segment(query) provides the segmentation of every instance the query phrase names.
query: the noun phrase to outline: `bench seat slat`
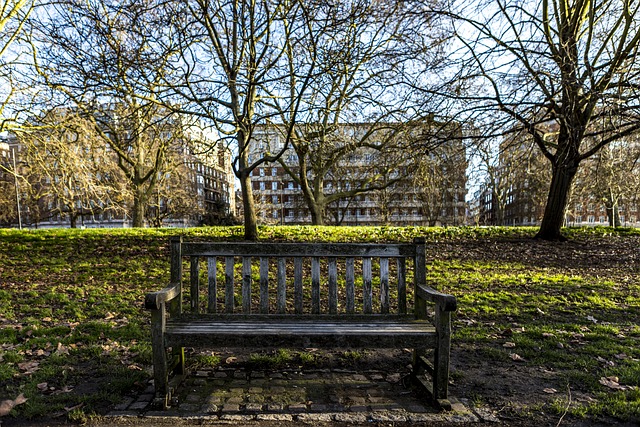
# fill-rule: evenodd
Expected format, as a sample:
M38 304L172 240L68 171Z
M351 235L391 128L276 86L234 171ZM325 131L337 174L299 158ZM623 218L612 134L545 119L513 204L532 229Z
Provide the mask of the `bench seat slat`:
M249 320L191 320L187 321L175 320L168 321L165 337L169 346L189 346L193 343L203 345L235 347L274 346L294 346L331 348L340 347L365 347L373 345L378 348L396 348L400 346L432 346L436 339L435 328L428 323L419 321L403 322L384 320L354 321L342 321L322 320L318 316L306 321L298 318L288 320L264 321L257 322Z

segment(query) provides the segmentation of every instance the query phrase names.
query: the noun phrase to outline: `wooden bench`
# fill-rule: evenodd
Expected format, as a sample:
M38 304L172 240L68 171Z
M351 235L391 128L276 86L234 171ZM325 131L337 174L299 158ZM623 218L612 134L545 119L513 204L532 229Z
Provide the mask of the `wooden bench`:
M451 312L456 310L456 299L426 286L425 241L420 238L409 244L295 243L221 243L183 242L181 238L171 239L171 282L164 290L146 294L145 307L151 311L154 376L157 406L169 407L176 383L185 375L184 347L216 348L414 348L412 376L437 406L449 408L448 388ZM189 258L189 297L182 286L184 257ZM182 309L183 301L190 306L188 311ZM206 274L200 270L206 264ZM175 373L170 382L169 375Z

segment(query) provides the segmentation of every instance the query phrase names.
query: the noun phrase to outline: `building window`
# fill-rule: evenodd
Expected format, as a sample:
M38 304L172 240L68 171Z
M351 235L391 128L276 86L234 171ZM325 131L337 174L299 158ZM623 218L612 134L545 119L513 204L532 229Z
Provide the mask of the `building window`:
M272 202L273 204L277 204L278 202L278 196L274 195L272 197Z
M275 180L273 183L272 181L272 186L271 186L273 191L279 190L278 189L278 184Z
M590 223L594 223L595 221L595 216L591 215L589 215L588 218L588 222Z
M259 174L262 178L265 174L264 168L259 168Z
M265 190L265 182L261 182L259 183L260 187L260 190Z
M603 216L599 216L599 222L601 223L605 223L605 217Z
M288 189L293 190L294 188L294 183L293 181L289 181L288 184Z
M275 176L273 177L277 176L277 168L273 167L272 170L272 176Z
M582 223L582 216L577 216L575 222L578 223Z

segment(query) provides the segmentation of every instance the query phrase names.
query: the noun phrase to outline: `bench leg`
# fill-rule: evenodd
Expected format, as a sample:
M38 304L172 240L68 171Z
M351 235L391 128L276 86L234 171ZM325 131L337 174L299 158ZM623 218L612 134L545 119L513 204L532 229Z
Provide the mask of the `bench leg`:
M434 373L433 377L434 383L434 397L436 400L448 398L449 365L450 357L451 335L451 312L439 311L436 316L436 328L438 332L438 341L434 353Z
M152 310L152 347L153 363L154 379L155 395L154 404L165 409L169 406L171 395L168 380L168 368L167 355L164 343L164 339L165 321L164 310Z

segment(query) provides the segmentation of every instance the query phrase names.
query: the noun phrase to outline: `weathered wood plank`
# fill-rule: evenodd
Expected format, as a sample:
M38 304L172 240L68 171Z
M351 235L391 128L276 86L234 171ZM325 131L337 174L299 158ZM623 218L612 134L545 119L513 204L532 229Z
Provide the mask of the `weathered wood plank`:
M390 302L389 279L389 258L380 258L380 292L381 314L388 314L390 309Z
M297 256L294 260L294 310L296 314L303 314L303 258Z
M269 258L265 257L260 257L260 313L265 314L269 313L269 276L268 278L269 270Z
M366 314L370 314L373 312L372 303L372 261L370 257L366 257L362 259L363 271L363 312Z
M277 313L282 314L286 312L286 258L279 257L277 263L278 261L277 268Z
M225 313L233 313L235 304L234 297L234 273L235 261L234 257L225 257Z
M346 273L345 277L346 285L346 311L349 315L355 313L355 262L354 258L350 257L346 259Z
M190 259L190 302L191 310L194 314L199 312L199 284L200 262L200 258L197 256L191 256Z
M252 258L245 255L242 259L242 307L243 313L251 313L251 268Z
M319 257L312 257L311 271L312 279L312 295L311 293L312 301L312 314L319 314L320 312L321 299L320 294L320 261Z
M208 257L207 260L208 289L208 313L217 313L217 261L216 257Z
M262 242L258 243L236 242L232 243L206 242L184 242L182 246L183 256L195 255L204 256L248 256L257 257L261 256L276 257L280 256L289 257L310 257L314 256L325 257L340 255L346 257L413 257L415 253L414 245L408 244L386 244L330 243L270 243Z
M450 352L451 320L451 311L443 311L440 307L436 307L435 325L438 338L434 352L434 360L433 391L435 399L446 399L448 394L448 380L449 374Z
M238 346L249 347L280 346L329 348L346 347L404 348L419 345L435 346L436 335L434 328L426 323L397 323L383 321L377 322L372 320L364 322L323 322L316 317L313 321L305 322L296 317L287 321L280 319L276 322L262 321L259 328L254 321L236 322L227 320L215 322L206 321L168 322L165 336L169 345L190 346Z
M329 314L337 314L338 310L338 298L337 275L337 259L333 257L328 260L328 294L329 306Z
M170 283L177 284L177 291L179 296L170 302L167 308L172 315L180 315L182 312L182 295L181 297L183 276L182 265L182 237L173 237L170 241Z
M398 312L401 314L407 314L407 303L406 280L406 258L397 258L397 282L398 288Z
M416 288L420 285L426 285L426 257L425 238L415 238L414 242L416 246L416 252L414 260L414 292L415 298L414 309L414 313L417 318L422 319L427 317L427 310L426 301L423 299L418 297Z

